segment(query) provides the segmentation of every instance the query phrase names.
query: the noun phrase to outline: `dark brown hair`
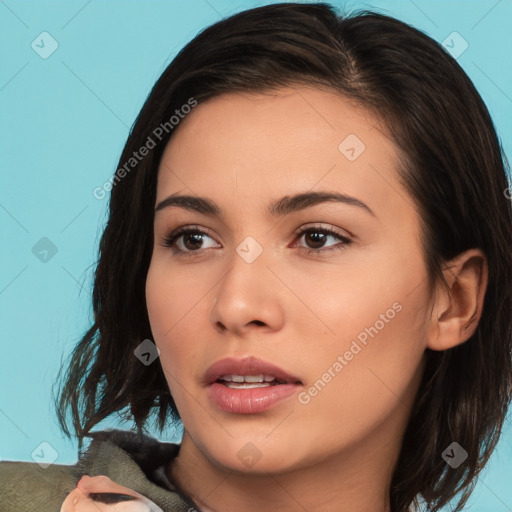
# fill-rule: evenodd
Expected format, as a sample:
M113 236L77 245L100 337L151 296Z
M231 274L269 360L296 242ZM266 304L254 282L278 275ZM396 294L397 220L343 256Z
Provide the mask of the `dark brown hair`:
M377 115L392 133L401 161L399 176L415 204L422 222L422 245L431 287L442 282L443 264L469 248L481 248L488 259L489 277L482 317L474 335L467 342L446 351L427 350L425 370L391 483L390 496L393 512L405 512L418 495L435 512L460 493L457 510L461 510L499 438L512 393L512 211L504 192L508 185L506 163L489 113L470 80L455 60L427 35L393 18L366 11L343 17L324 3L281 3L245 11L223 20L202 31L182 49L155 84L133 126L120 159L119 168L146 142L151 133L192 97L200 103L227 92L259 92L299 84L328 89L350 99ZM155 414L160 431L179 417L160 365L144 366L132 353L142 340L152 338L145 299L145 283L153 246L153 226L158 167L163 150L173 132L169 130L156 147L112 188L108 221L101 240L93 292L94 322L73 351L57 404L59 419L64 432L69 436L67 412L71 412L72 427L81 442L102 419L127 408L140 432ZM457 468L450 468L440 455L454 440L468 452L468 459Z

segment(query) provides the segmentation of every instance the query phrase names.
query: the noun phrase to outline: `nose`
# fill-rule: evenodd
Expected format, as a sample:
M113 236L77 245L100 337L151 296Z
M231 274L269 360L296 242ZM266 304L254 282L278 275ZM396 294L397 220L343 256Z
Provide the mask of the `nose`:
M283 301L284 295L277 279L267 266L267 259L264 252L255 260L249 263L234 250L229 262L230 267L221 280L216 291L216 295L212 305L210 320L214 328L221 333L229 332L241 337L245 336L254 330L265 332L277 331L282 328L284 320Z

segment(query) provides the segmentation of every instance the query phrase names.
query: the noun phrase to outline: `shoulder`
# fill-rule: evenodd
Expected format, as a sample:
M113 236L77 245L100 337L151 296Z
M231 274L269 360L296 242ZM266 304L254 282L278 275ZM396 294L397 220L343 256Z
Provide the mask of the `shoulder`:
M68 493L75 487L78 476L75 465L58 465L54 464L47 467L41 466L37 463L2 461L0 465L0 508L1 512L28 511L59 511L60 507Z
M0 512L34 511L40 512L53 511L60 512L64 501L86 477L89 483L94 481L89 477L101 477L138 495L146 498L166 511L187 512L194 504L187 498L179 494L176 489L162 481L160 468L179 453L179 445L161 442L153 438L128 431L114 430L107 430L91 434L92 441L86 451L79 454L79 459L75 465L63 465L53 464L45 468L36 463L4 461L0 463Z
M89 470L91 466L98 468L104 467L110 467L111 458L115 457L117 464L121 458L125 463L129 463L132 468L136 467L151 479L156 469L165 464L178 455L180 446L172 443L162 442L149 436L130 431L120 430L105 430L89 434L92 441L86 453L80 457L79 464L86 466Z

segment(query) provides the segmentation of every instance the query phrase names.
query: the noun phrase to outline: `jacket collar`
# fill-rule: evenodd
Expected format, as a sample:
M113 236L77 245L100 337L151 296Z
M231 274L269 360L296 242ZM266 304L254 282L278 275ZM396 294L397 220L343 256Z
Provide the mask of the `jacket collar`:
M180 445L172 443L162 442L146 435L134 432L114 429L95 432L88 435L93 439L86 451L80 452L77 467L79 474L93 476L105 475L120 485L131 489L149 498L165 510L180 511L186 512L196 505L190 499L179 492L172 483L169 483L161 469L179 454Z

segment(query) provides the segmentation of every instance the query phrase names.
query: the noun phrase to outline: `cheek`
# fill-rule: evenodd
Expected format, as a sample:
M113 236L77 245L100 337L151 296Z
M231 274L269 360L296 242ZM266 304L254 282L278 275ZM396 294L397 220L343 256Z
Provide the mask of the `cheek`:
M158 258L150 264L146 281L146 299L149 318L154 336L162 343L175 329L179 322L186 320L189 315L193 314L194 304L197 304L201 294L201 290L191 284L191 278L183 272L173 271L168 262L160 261L164 258Z
M165 278L165 274L159 271L159 267L152 262L149 268L146 283L146 301L149 319L153 335L157 344L164 334L172 325L172 315L174 310L171 305L174 301L173 293L169 289L169 284Z
M304 381L304 392L299 395L296 413L306 431L322 431L325 447L339 443L339 439L362 439L383 426L402 421L413 398L420 374L425 342L422 338L421 323L422 314L417 313L421 308L419 293L414 298L389 292L386 296L374 296L371 300L351 302L353 311L337 315L337 323L332 322L337 336L328 335L323 338L325 345L308 350L307 377Z
M199 319L208 318L206 309L209 303L207 293L211 286L200 279L196 279L185 272L174 272L169 269L169 263L157 262L151 264L148 273L146 283L146 300L149 319L154 340L160 351L161 362L168 375L177 375L186 368L190 368L190 360L196 356L198 346L201 342L200 334L205 332L204 322Z
M330 345L333 349L341 349L362 332L361 338L364 343L365 332L376 324L379 333L391 332L397 329L408 329L406 319L412 322L411 315L413 311L424 311L426 296L421 286L426 280L425 269L421 256L416 247L398 247L398 243L383 245L376 250L372 247L365 250L348 250L343 256L342 264L332 265L313 263L308 267L287 276L288 281L293 283L293 292L308 306L307 310L298 300L290 311L292 322L302 324L316 348L323 350ZM407 309L407 313L398 310Z
M381 421L398 406L408 400L409 394L414 387L427 342L424 337L424 312L427 290L419 288L409 295L410 289L403 283L392 291L374 295L363 300L352 301L353 311L337 322L337 338L318 358L309 379L306 400L313 395L318 411L327 411L344 424L345 411L358 411L359 418L351 426L356 430L365 425ZM334 404L344 404L340 409Z
M379 256L368 252L368 258L359 254L339 272L330 269L328 274L315 273L315 280L304 282L295 290L318 313L316 318L309 316L307 321L297 313L295 321L301 325L299 329L308 345L308 382L311 386L320 379L318 387L327 381L333 393L340 393L345 388L354 389L357 396L364 390L378 396L390 393L386 386L399 392L407 387L413 378L426 346L425 331L428 294L426 272L421 256L415 247L409 248L401 247L397 250L391 246Z

